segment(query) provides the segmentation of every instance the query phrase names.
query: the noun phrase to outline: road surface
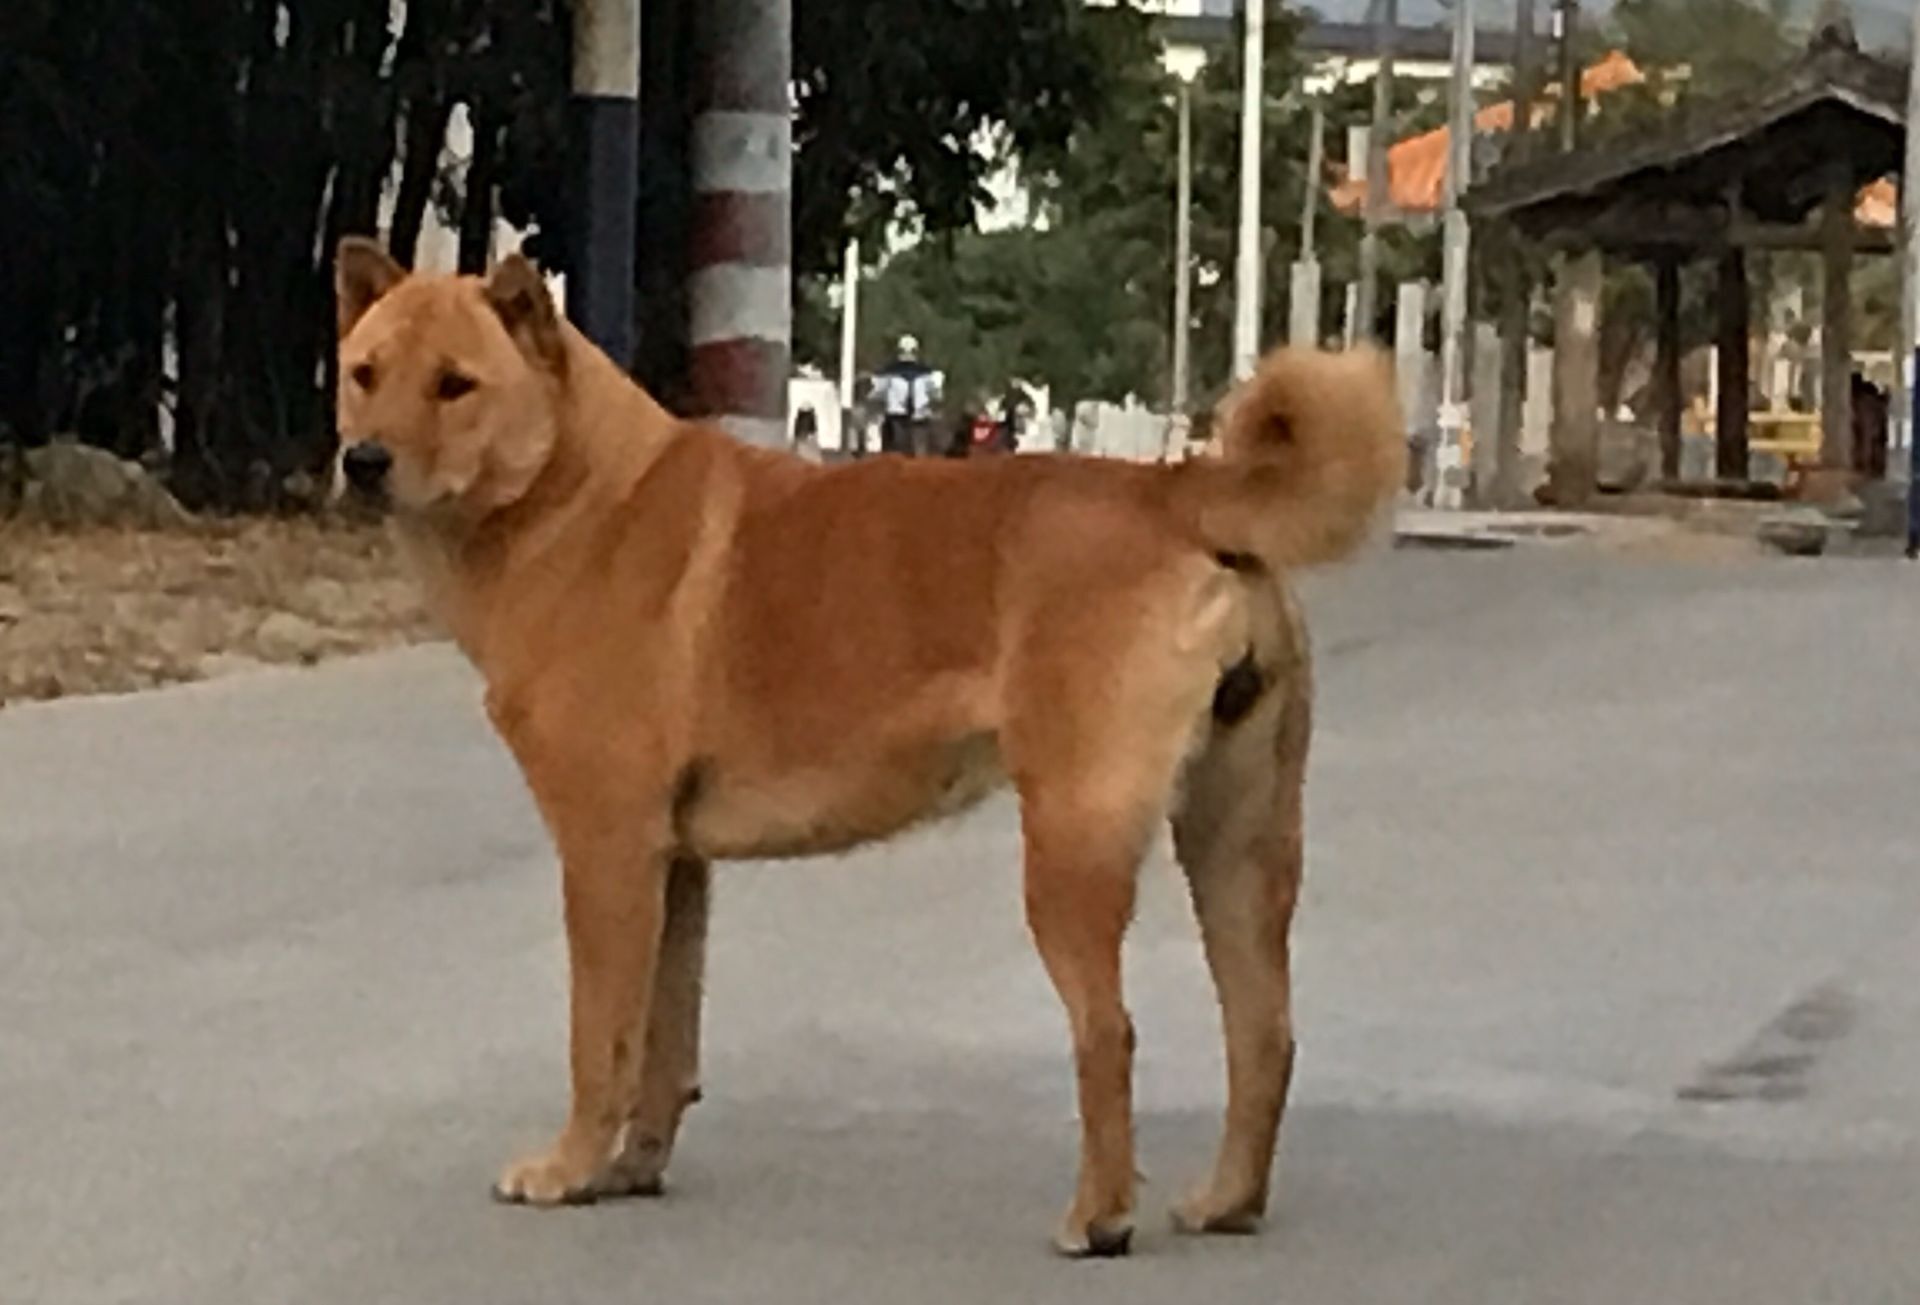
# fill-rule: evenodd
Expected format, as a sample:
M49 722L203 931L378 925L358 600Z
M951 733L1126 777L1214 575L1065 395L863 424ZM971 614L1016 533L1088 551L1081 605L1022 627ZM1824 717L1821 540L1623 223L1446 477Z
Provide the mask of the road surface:
M1496 556L1393 555L1311 586L1323 677L1298 978L1301 1058L1272 1228L1255 1240L1189 1241L1172 1236L1161 1212L1210 1157L1222 1089L1210 994L1176 877L1162 857L1150 865L1128 973L1141 1039L1142 1230L1131 1261L1080 1266L1053 1260L1045 1241L1068 1190L1075 1137L1063 1020L1022 931L1012 812L1004 803L874 854L812 865L728 868L719 885L706 1084L666 1200L546 1214L492 1206L485 1191L502 1159L545 1138L564 1105L561 945L553 864L513 773L484 730L472 681L441 648L151 694L8 710L0 722L0 1302L19 1303L961 1301L1616 1302L1863 1304L1920 1300L1920 812L1920 572L1889 562L1655 565L1531 547Z

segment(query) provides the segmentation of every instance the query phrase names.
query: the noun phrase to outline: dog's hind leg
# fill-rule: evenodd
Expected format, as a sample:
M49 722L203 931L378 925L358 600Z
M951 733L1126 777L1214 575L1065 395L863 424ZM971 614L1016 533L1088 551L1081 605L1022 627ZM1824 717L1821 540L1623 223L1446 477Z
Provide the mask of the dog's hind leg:
M1053 593L1028 625L1008 668L1002 751L1021 800L1027 918L1040 955L1069 1015L1083 1132L1077 1192L1054 1242L1058 1251L1076 1256L1123 1254L1130 1246L1136 1180L1132 1109L1133 1027L1122 997L1122 944L1135 901L1138 867L1207 711L1222 652L1243 642L1240 604L1224 571L1182 557L1131 575L1123 593L1093 587L1083 594Z
M1134 906L1140 838L1117 829L1097 811L1060 798L1022 792L1026 849L1025 898L1028 923L1043 963L1067 1011L1073 1046L1082 1130L1080 1169L1075 1197L1054 1240L1055 1248L1070 1256L1124 1255L1131 1241L1135 1180L1132 1099L1133 1028L1122 994L1122 943Z
M624 1193L649 1196L661 1192L683 1114L700 1096L700 1046L705 956L712 873L708 863L689 856L672 861L666 891L666 913L641 1074L640 1091L613 1178Z
M1302 792L1310 723L1311 690L1304 658L1238 721L1217 720L1213 739L1192 765L1173 823L1177 855L1186 874L1221 1009L1226 1045L1228 1092L1224 1129L1212 1178L1175 1209L1176 1224L1192 1232L1247 1232L1256 1229L1268 1205L1271 1169L1296 1057L1291 1014L1289 935L1303 870Z

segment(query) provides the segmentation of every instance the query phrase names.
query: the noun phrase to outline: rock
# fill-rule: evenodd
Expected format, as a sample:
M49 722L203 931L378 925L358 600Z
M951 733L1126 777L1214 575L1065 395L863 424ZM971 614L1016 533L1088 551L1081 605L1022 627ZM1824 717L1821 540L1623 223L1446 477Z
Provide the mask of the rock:
M354 597L352 590L343 582L330 578L320 577L306 582L300 589L300 606L304 609L318 614L324 619L336 619L339 614L352 605Z
M256 658L233 652L221 652L208 655L200 659L197 665L198 674L205 679L216 679L263 669L270 664Z
M1757 526L1757 535L1762 543L1790 556L1818 556L1826 551L1833 525L1824 513L1810 509L1800 509L1764 518Z
M294 471L281 480L282 506L311 512L325 503L325 487L319 479L307 471Z
M54 526L118 526L154 529L185 527L193 519L165 487L142 467L103 450L67 441L59 441L25 453L26 482L22 499L22 513Z
M1896 482L1874 481L1860 487L1862 510L1856 529L1863 538L1904 538L1907 527L1907 502L1906 487Z
M1649 428L1622 422L1604 422L1600 428L1596 480L1602 489L1612 492L1632 492L1656 476L1659 465L1659 445L1657 432Z
M254 641L260 656L270 662L295 662L310 664L316 662L328 647L327 632L312 622L288 612L276 612L266 617L255 630Z

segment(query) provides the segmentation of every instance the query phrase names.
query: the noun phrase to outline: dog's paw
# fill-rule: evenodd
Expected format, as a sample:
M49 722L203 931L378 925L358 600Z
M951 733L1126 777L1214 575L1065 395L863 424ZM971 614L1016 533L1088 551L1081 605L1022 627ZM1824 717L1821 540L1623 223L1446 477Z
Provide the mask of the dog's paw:
M518 1161L508 1166L492 1187L493 1198L502 1203L546 1207L590 1203L604 1195L597 1166L585 1165L557 1151Z
M1070 1215L1055 1234L1052 1244L1055 1251L1062 1256L1072 1259L1118 1258L1130 1253L1134 1224L1128 1216L1121 1216L1095 1220L1083 1220Z
M1209 1190L1201 1189L1179 1203L1172 1209L1172 1220L1177 1231L1192 1235L1208 1234L1250 1235L1260 1230L1263 1222L1264 1202L1244 1199L1232 1201L1219 1200Z
M593 1185L596 1196L612 1199L657 1197L664 1194L667 1151L660 1143L635 1145L629 1144Z

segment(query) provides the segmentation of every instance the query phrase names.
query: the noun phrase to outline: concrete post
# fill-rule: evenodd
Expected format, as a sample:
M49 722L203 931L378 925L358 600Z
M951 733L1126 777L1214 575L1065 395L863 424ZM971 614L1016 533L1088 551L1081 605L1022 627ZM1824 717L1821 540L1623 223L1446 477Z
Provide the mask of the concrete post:
M1549 473L1554 505L1563 508L1581 508L1598 487L1598 332L1603 263L1600 253L1593 251L1565 256L1561 261L1556 296L1556 340L1554 374L1555 407Z
M1461 200L1472 181L1471 168L1475 108L1472 84L1475 38L1474 0L1454 0L1453 63L1450 97L1449 154L1444 215L1442 385L1435 507L1454 509L1464 506L1468 470L1464 456L1464 439L1469 420L1467 404L1468 378L1467 368L1471 227Z

